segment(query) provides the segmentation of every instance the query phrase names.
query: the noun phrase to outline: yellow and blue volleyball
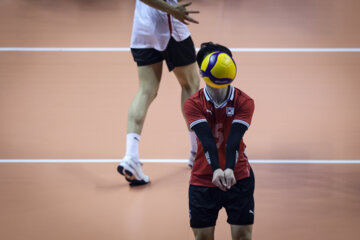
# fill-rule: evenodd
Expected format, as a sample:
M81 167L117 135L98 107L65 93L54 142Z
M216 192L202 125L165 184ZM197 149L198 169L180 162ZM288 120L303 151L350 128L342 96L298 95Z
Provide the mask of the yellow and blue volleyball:
M201 75L206 83L211 87L216 88L222 88L228 86L235 78L237 70L236 65L232 57L227 54L223 52L217 51L219 52L214 52L207 55L202 62L200 70Z

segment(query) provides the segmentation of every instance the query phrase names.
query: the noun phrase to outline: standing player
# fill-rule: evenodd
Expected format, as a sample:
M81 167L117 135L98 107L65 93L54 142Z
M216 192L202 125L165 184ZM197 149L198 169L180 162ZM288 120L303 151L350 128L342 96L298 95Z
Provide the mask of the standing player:
M189 22L194 23L199 23L188 15L192 13L199 13L199 11L190 11L186 9L191 3L181 4L177 4L177 0L137 0L134 17L131 44L131 51L134 59L138 67L139 87L128 111L128 121L126 143L126 151L125 155L117 169L120 174L124 175L131 185L145 184L149 182L149 177L142 172L141 165L139 158L138 145L146 114L151 103L156 97L160 83L163 64L164 59L168 67L169 71L173 71L182 88L181 99L181 108L183 111L183 105L186 99L199 89L199 78L194 45L189 32L186 26ZM191 166L197 149L195 133L189 129L191 148L189 162Z
M198 138L198 149L190 177L189 198L190 224L197 240L214 240L214 232L219 210L224 206L228 217L227 221L231 226L232 240L251 240L252 227L254 220L254 175L245 153L245 145L242 138L250 125L254 109L254 101L242 91L230 85L236 74L236 66L233 61L231 51L223 46L209 42L202 44L197 56L197 61L201 70L201 74L206 83L205 87L186 100L184 107L185 115L189 125L195 132Z

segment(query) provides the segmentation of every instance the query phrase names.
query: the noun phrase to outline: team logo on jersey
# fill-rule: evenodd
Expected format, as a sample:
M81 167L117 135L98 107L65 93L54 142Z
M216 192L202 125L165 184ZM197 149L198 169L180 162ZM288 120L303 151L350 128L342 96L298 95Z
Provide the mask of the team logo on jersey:
M229 116L233 116L234 114L234 107L226 107L226 115Z

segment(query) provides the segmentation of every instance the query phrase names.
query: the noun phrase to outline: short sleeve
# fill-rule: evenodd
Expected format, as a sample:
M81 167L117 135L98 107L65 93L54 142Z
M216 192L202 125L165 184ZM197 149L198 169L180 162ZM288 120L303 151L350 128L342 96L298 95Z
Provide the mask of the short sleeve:
M234 124L235 122L243 124L249 128L249 127L251 123L254 110L254 108L255 108L253 99L247 99L246 101L241 104L236 104L237 107L235 109L235 114L233 122Z
M207 121L203 113L202 108L200 102L196 102L195 99L191 98L189 98L185 101L184 106L184 112L186 120L189 125L190 128L201 122L207 122Z

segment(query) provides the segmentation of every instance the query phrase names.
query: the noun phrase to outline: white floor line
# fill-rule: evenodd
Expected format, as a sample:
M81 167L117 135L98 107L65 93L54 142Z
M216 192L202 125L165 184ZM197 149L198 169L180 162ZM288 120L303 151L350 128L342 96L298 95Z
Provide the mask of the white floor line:
M0 159L0 163L119 163L122 159ZM360 160L249 160L250 163L277 164L360 164ZM144 163L187 163L187 159L140 159Z
M0 52L127 52L131 49L127 47L0 47ZM230 48L231 51L236 52L360 52L360 48ZM196 48L197 52L200 48Z

